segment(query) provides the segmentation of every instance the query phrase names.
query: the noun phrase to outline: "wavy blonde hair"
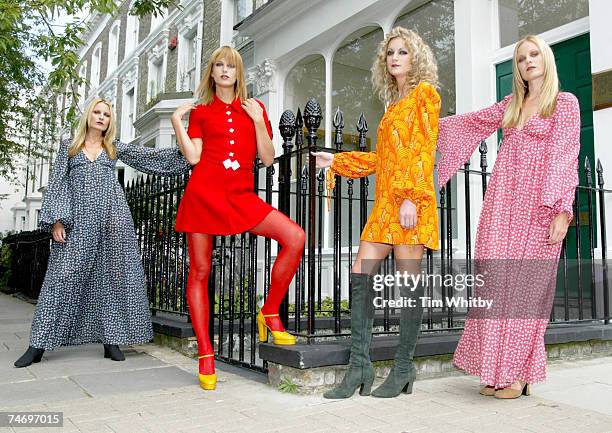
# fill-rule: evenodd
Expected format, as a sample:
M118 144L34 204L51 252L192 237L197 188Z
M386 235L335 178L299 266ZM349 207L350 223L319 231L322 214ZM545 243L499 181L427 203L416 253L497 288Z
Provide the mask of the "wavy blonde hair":
M85 144L85 140L88 129L88 120L95 107L99 103L103 103L108 106L110 113L110 118L109 125L106 131L103 132L103 141L102 145L110 160L116 158L116 148L114 142L116 134L116 129L115 114L111 102L102 98L95 98L88 106L81 117L74 138L73 138L71 147L69 148L68 155L72 157L78 154L83 148Z
M212 76L212 70L215 62L221 59L236 66L236 81L234 85L235 94L243 101L248 98L247 89L245 79L243 61L239 52L230 46L222 46L213 52L209 60L203 77L196 91L196 97L199 98L204 105L210 104L213 100L216 88L214 80Z
M507 128L516 127L521 119L524 100L528 91L528 82L522 79L518 66L518 51L521 45L526 42L530 42L536 45L542 56L544 69L544 78L541 89L538 111L539 115L543 117L549 117L554 113L556 106L556 102L559 91L559 83L555 61L553 52L549 45L536 35L529 35L518 41L515 47L512 64L513 76L512 97L505 111L502 123L502 128Z
M372 67L372 83L375 91L382 102L386 105L396 102L399 97L399 91L396 79L389 72L387 66L387 52L390 41L395 38L400 38L404 41L410 57L410 68L407 78L407 83L408 87L406 94L410 93L420 82L424 81L438 87L438 79L437 64L431 49L416 32L412 31L400 26L396 26L388 33L383 41L378 46L376 58Z

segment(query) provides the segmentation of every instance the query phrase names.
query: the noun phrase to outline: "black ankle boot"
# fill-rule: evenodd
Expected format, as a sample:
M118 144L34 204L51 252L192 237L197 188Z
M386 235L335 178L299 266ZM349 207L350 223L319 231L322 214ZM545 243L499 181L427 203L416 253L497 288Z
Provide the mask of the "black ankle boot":
M116 345L104 344L104 357L106 358L110 358L114 361L124 361L125 359L123 352L119 349L118 345Z
M37 363L41 361L42 356L44 352L44 349L40 349L30 346L26 352L16 361L15 360L14 366L18 368L27 367L33 363Z

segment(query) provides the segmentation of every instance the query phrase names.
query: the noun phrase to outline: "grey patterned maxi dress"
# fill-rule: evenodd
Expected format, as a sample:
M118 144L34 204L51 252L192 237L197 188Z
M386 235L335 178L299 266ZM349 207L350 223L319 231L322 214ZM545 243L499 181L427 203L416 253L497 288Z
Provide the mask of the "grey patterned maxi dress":
M115 175L116 160L110 160L104 150L93 163L82 151L73 157L68 156L69 141L64 141L60 146L49 186L44 196L39 223L40 228L49 231L55 221L61 221L66 228L66 242L62 244L53 241L47 270L32 325L30 343L32 347L50 350L59 346L98 343L123 345L147 342L152 339L152 329L143 269L133 223L125 195ZM115 141L118 159L134 168L149 174L173 175L187 172L191 167L177 149L155 149Z

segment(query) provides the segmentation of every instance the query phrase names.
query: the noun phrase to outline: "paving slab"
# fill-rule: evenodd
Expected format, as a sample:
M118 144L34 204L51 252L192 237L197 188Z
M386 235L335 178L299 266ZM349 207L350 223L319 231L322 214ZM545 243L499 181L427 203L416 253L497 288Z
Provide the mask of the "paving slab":
M13 365L14 358L11 358L10 363L0 363L0 388L5 384L25 381L34 379L37 377L27 368L15 368Z
M93 397L111 394L117 394L150 390L165 389L195 384L195 376L173 366L157 368L150 368L139 370L111 372L105 372L93 374L83 374L71 376L71 379Z
M569 404L584 409L594 410L612 416L612 385L605 383L589 383L578 386L572 386L560 390L540 391L538 394L539 397ZM608 370L608 374L612 376L612 370Z
M139 354L132 356L126 355L126 360L118 362L101 357L97 357L92 359L77 359L65 358L61 363L48 358L43 362L37 364L33 364L28 368L35 377L42 379L70 376L107 373L121 371L127 371L161 367L166 366L166 364L146 354Z
M58 379L17 381L15 382L2 384L0 396L0 408L16 408L28 404L42 403L54 401L64 401L85 398L87 395L82 388L69 379L63 378Z

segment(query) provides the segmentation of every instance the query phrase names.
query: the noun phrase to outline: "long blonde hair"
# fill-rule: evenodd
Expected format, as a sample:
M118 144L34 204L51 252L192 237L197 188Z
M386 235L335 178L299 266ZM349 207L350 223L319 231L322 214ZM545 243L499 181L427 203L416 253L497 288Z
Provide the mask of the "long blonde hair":
M95 98L88 106L81 117L74 138L73 138L71 147L69 148L68 155L72 157L78 154L83 149L88 128L88 120L95 107L99 103L103 103L108 106L110 113L110 118L109 125L106 131L103 132L103 141L102 146L106 152L109 159L116 159L116 148L114 142L116 134L116 129L115 114L112 105L108 100L101 98Z
M399 37L405 42L410 58L410 70L407 77L408 93L414 89L421 81L425 81L435 86L438 86L438 81L437 64L431 49L416 32L407 29L400 26L396 26L388 33L383 41L379 43L374 63L372 67L372 83L375 91L378 95L379 99L386 105L397 101L399 94L397 82L387 69L387 54L388 46L391 40Z
M243 61L239 52L230 46L222 46L213 52L209 60L203 77L196 91L196 97L199 98L204 105L210 104L213 100L215 92L215 83L212 76L212 72L215 62L222 59L231 64L234 64L236 68L236 81L234 85L235 95L244 101L248 96L245 79Z
M549 45L536 35L528 35L519 41L515 47L512 64L513 76L512 97L505 111L502 123L503 128L517 127L521 117L524 99L528 91L528 85L527 81L523 80L518 69L518 51L521 45L527 41L536 45L542 56L543 61L544 77L540 94L538 112L541 117L549 117L554 113L556 106L556 101L559 90L559 83L555 61L553 52Z

